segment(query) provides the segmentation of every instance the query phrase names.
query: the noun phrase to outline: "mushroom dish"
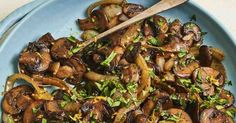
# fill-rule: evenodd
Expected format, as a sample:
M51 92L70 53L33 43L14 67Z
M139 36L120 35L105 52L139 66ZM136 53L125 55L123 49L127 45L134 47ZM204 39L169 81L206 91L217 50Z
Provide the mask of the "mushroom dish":
M91 4L87 10L87 18L77 20L78 25L83 32L79 38L72 36L56 39L49 33L45 34L37 40L29 43L19 55L18 64L18 68L19 72L9 76L6 82L4 96L2 100L2 122L7 123L67 123L71 122L82 123L234 123L234 118L236 111L234 104L234 95L224 87L232 84L228 79L222 62L225 56L223 51L218 48L203 44L205 34L196 21L192 20L183 24L179 19L170 20L160 15L156 15L138 22L105 37L97 41L96 36L105 31L141 13L146 8L141 5L133 3L128 3L124 0L102 0L95 3ZM83 43L94 38L95 41L87 46L83 46ZM20 82L17 80L24 80L19 84L14 84Z

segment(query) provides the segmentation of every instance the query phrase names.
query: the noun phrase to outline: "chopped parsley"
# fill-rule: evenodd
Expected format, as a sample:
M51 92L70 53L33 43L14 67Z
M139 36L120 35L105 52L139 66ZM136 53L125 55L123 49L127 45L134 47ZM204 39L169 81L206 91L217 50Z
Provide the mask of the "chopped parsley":
M78 52L81 48L80 46L75 46L77 47L73 47L71 50L71 51L73 54Z
M151 78L155 78L156 77L155 73L153 69L150 69L149 71L149 75Z
M102 67L103 66L109 67L110 65L110 63L114 58L117 54L116 52L112 51L112 53L102 62L101 63Z
M190 86L192 82L191 83L191 79L187 79L179 78L179 82L186 87L190 87Z
M164 24L164 20L161 18L156 22L158 26L163 26Z
M141 33L140 32L138 36L134 38L133 42L135 43L140 41L143 37Z
M185 56L186 54L187 56L187 51L183 49L180 49L179 54L178 52L178 57L181 58Z
M159 39L154 37L150 37L148 40L148 43L151 45L157 46L161 46L162 44Z
M200 83L202 82L202 76L201 71L198 71L197 78L196 80Z
M193 14L190 19L190 21L196 21L197 19L196 20L196 16L197 15Z
M74 36L71 35L71 36L67 38L68 40L74 43L78 41L77 40Z
M39 109L37 108L32 108L32 111L35 115L37 113Z
M226 110L226 114L231 117L234 118L236 113L236 109L233 107L234 108L230 108Z
M133 45L132 45L128 47L129 51L132 51L134 47Z
M232 81L228 80L230 81L226 81L225 84L229 85L227 86L232 86Z
M43 118L42 119L42 123L47 123L47 119Z
M180 112L176 114L170 114L166 111L162 111L160 115L164 118L163 119L170 121L175 121L173 122L179 123L180 119L181 119L181 115L182 115ZM162 123L161 121L160 123Z
M200 106L200 108L209 108L213 106L216 106L216 108L222 108L220 107L228 103L228 100L221 98L220 98L219 94L217 94L213 96L207 96L207 98Z

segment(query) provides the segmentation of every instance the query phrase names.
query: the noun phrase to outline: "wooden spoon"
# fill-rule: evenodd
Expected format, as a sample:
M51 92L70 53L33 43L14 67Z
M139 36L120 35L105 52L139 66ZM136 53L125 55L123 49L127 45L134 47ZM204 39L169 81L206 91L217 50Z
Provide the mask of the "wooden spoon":
M144 19L152 16L156 14L172 8L184 3L188 1L189 0L161 0L161 1L157 3L151 7L147 9L141 13L132 18L106 31L96 36L96 37L86 41L79 45L82 47L86 47L93 42L97 41L97 40L102 38L116 31L126 27L134 23ZM84 48L80 48L82 49Z

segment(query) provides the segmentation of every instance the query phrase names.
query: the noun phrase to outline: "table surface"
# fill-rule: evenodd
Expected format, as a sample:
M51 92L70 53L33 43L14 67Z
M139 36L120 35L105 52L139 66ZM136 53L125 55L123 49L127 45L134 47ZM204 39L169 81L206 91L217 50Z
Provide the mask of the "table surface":
M236 0L200 0L196 0L202 7L206 8L209 12L210 13L221 21L229 30L230 31L236 36L236 17L235 12L236 14L236 9L235 4L236 6ZM0 21L6 17L6 16L17 8L33 0L0 0Z

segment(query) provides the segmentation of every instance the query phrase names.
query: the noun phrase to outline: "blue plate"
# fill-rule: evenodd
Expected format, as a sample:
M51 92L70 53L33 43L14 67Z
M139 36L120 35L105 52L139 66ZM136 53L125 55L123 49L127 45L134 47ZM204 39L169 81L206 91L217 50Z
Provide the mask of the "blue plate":
M86 8L92 3L97 0L49 0L38 7L34 9L22 19L19 22L10 32L4 39L4 41L0 47L0 91L3 92L4 90L4 85L7 78L10 75L17 72L17 63L19 54L26 45L30 42L34 41L47 32L51 32L54 37L57 38L73 34L77 34L78 37L79 28L76 24L76 20L79 18L84 18ZM236 74L236 55L235 57L236 49L235 40L229 31L228 33L223 25L210 15L202 8L197 5L194 1L189 1L189 2L176 8L166 11L160 14L172 20L178 18L183 22L187 22L194 13L197 18L197 22L204 31L208 32L204 39L204 43L222 49L225 53L226 58L223 62L226 68L228 79L232 80L233 86L226 88L236 95L236 83L234 83L236 79L235 72ZM157 0L127 0L130 2L139 3L147 7L153 5Z

